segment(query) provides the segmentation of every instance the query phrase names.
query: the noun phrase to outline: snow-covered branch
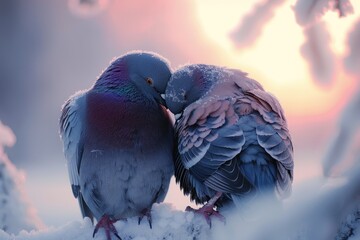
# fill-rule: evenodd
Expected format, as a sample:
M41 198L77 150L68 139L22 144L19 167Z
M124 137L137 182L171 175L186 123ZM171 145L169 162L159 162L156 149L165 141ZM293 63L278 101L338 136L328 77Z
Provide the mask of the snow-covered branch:
M329 8L329 0L298 0L294 6L293 8L295 13L296 20L299 25L303 26L313 22L323 15Z
M349 0L334 0L334 5L333 9L338 12L339 16L340 17L344 17L348 15L348 14L352 14L354 11L353 7L350 2Z
M347 42L348 49L348 53L345 59L345 67L348 72L356 76L360 76L360 43L360 17L355 24L348 37Z
M333 52L330 46L330 36L326 29L325 24L321 22L316 22L304 28L305 42L301 48L301 53L303 57L307 60L310 71L315 81L321 85L327 84L331 83L335 76L335 57Z
M329 10L333 10L338 12L340 17L343 17L353 12L353 8L349 0L298 0L293 7L297 23L304 28L305 42L301 49L301 53L307 62L314 80L321 84L330 83L335 76L335 56L330 46L330 36L325 27L325 24L321 21L321 17Z
M293 8L295 13L296 20L299 25L304 26L310 23L317 21L329 10L333 10L338 12L340 17L343 17L349 14L353 13L353 8L349 0L298 0L295 4Z
M241 21L238 26L230 35L231 38L237 47L241 48L250 46L255 43L257 39L263 30L265 26L274 15L275 10L279 7L286 1L282 0L265 0L254 7L252 11L241 19Z

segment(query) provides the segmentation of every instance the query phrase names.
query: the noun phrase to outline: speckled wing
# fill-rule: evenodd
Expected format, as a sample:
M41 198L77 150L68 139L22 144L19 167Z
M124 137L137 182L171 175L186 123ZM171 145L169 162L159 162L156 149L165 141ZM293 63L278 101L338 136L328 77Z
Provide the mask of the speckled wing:
M227 193L234 192L246 192L251 187L249 183L240 172L234 159L233 158L242 150L245 140L242 129L237 125L238 117L233 108L233 98L220 99L212 98L207 98L196 102L188 106L177 123L176 128L178 140L178 156L175 161L175 176L186 194L190 193L192 198L199 202L205 201L206 186L213 190Z
M92 219L92 214L83 199L82 195L80 191L79 174L79 169L82 157L83 149L83 123L84 116L85 106L85 92L77 92L74 96L70 97L64 105L62 109L62 113L60 119L60 135L63 142L64 153L67 160L67 164L69 176L70 181L74 197L78 199L80 207L83 217L87 216Z

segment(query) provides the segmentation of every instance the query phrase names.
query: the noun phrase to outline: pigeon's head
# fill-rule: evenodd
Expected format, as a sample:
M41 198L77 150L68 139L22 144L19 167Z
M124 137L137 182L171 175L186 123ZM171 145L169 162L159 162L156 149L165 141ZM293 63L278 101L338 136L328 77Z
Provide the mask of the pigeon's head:
M127 64L128 72L130 79L142 90L144 94L155 99L160 103L164 105L165 103L164 99L162 99L161 94L164 94L166 87L171 75L171 70L168 61L163 57L155 53L149 52L133 52L124 56L124 60L125 60Z
M161 98L161 94L164 94L166 87L171 75L171 71L169 63L164 57L152 52L134 51L121 56L114 61L112 63L109 67L100 77L97 84L108 88L117 89L120 91L123 89L123 85L128 83L129 80L135 84L140 91L147 97L155 100L162 104L165 104L165 100Z
M168 82L170 78L171 74L169 63L165 58L155 53L149 52L134 52L127 54L124 58L127 63L129 75L132 81L141 81L145 83L149 86L155 89L158 93L162 94L164 93Z
M189 65L182 67L173 73L167 86L165 93L165 99L167 106L173 114L177 114L182 112L187 106L196 101L205 95L213 85L216 80L218 76L216 73L216 67L211 65L198 64L194 65Z

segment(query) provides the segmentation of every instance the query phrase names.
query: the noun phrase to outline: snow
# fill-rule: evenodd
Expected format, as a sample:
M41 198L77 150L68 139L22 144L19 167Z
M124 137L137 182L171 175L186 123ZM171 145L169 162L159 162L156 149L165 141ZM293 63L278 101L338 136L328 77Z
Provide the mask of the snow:
M360 210L358 207L354 212L348 215L348 216L344 222L342 222L341 227L342 231L338 233L338 234L335 239L338 240L348 239L351 240L359 239L359 237L356 237L359 235L360 219Z
M114 224L123 240L131 239L136 240L150 239L157 240L180 240L194 239L198 240L217 239L233 239L235 235L248 240L275 239L320 240L335 239L356 239L352 234L359 232L359 209L354 202L355 197L360 195L358 185L360 178L356 173L360 170L358 166L352 173L350 179L328 181L324 179L313 180L298 190L290 200L284 204L284 210L280 212L279 208L272 207L269 202L258 202L246 215L235 212L224 213L227 219L226 225L212 217L212 228L209 227L203 217L190 212L175 210L171 204L155 204L152 209L153 223L153 229L149 228L148 222L144 218L139 226L137 217L131 218L126 221L119 221ZM71 239L78 240L92 239L93 226L89 218L81 220L72 221L60 227L29 231L24 230L17 234L11 234L0 230L0 240L40 240L44 239L49 240ZM96 240L105 239L104 231L100 230L94 239Z
M354 9L349 0L335 0L333 5L333 10L338 12L339 16L340 17L344 17L348 15L354 13Z
M330 1L328 0L298 0L294 6L294 10L297 23L302 26L306 25L317 20L329 9L329 5Z
M349 0L297 0L294 6L294 10L297 22L299 25L304 26L315 21L317 21L323 16L325 12L331 9L338 12L340 17L343 17L349 14L353 13L353 8Z
M330 84L333 80L335 76L335 58L334 54L331 49L330 45L331 41L329 33L326 31L325 24L320 21L312 24L304 28L305 42L301 48L301 53L305 60L307 60L311 73L315 81L321 85Z
M283 214L273 210L269 204L261 204L265 209L258 206L259 218L256 222L244 220L241 214L228 215L226 225L215 220L211 230L202 218L196 217L193 213L176 210L169 204L155 205L153 211L153 230L149 229L145 218L139 227L136 217L125 222L118 221L115 225L123 239L233 239L234 237L244 239L360 239L359 183L360 129L359 123L360 115L360 85L339 119L337 131L334 131L328 149L323 158L325 177L311 180L303 185L295 186L293 194L284 204ZM73 214L68 218L72 220L59 221L57 227L43 227L33 207L27 199L25 174L11 163L6 153L6 148L15 145L16 138L11 130L0 122L0 240L15 239L92 239L93 227L89 219L81 220L78 208L70 209ZM320 21L326 11L334 10L343 16L353 11L349 0L297 0L293 9L298 23L307 37L306 41L308 45L317 45L316 51L325 52L329 50L328 46L329 38ZM246 24L241 24L232 37L239 47L255 43L265 26L277 10L278 6L284 2L280 0L262 0L262 4L258 5L245 19ZM346 72L358 77L360 73L360 18L347 38L347 54L343 60ZM100 14L110 1L84 0L68 0L70 10L76 17L90 17ZM65 189L69 189L70 196L70 187L60 182L55 183L50 174L38 178L34 184L39 188L44 188L39 182L52 178L45 193L53 196L64 195ZM38 196L36 203L40 202L52 218L61 219L58 212L67 208L69 204L48 205L42 204L53 200L35 192ZM56 55L54 67L61 67L61 53L65 50L50 44L52 55ZM65 74L74 88L82 88L74 85L81 83L72 79L81 79L75 71L59 71ZM320 32L319 39L312 42L311 38L316 34L308 33L312 27L319 27ZM347 159L352 162L342 174L338 174L336 170ZM39 109L40 113L44 108L28 107L32 110L28 117L37 120L44 114L34 114L34 110ZM34 25L32 37L48 33ZM326 83L331 80L326 77L330 72L325 73L325 78L315 77L316 83ZM28 134L32 138L38 133L40 128L32 128ZM202 52L197 51L191 56L199 60L203 54L205 47ZM46 172L36 164L36 174L40 176ZM317 59L311 56L307 58L310 68ZM321 57L326 60L321 64L331 69L331 64L326 63L328 57ZM25 34L16 34L12 37L8 39L30 39L18 37ZM30 13L25 19L36 15L37 11L26 11ZM95 239L105 239L101 230ZM92 4L100 4L105 3L92 9L87 8ZM63 40L63 32L55 31L60 33L57 39ZM12 58L6 55L6 62L11 62ZM24 101L9 101L17 103L24 105ZM105 51L101 47L96 56ZM126 41L137 45L139 41ZM34 48L36 53L42 53L38 48ZM33 74L25 67L24 72ZM27 49L21 46L20 53ZM82 51L81 54L85 54L93 51ZM326 53L332 58L332 51ZM44 68L54 69L46 64ZM49 95L49 98L56 102L54 97ZM335 81L343 81L343 76ZM13 93L14 99L20 95ZM41 141L33 141L41 146ZM304 171L313 171L309 167ZM194 51L183 51L187 54ZM238 38L241 33L244 38ZM79 68L79 63L73 65ZM38 11L45 11L40 7ZM95 35L100 36L102 31ZM37 151L41 149L32 147ZM49 139L46 134L44 139ZM90 77L95 74L89 73ZM83 27L88 25L78 25Z
M11 233L16 233L23 229L29 230L41 227L42 226L41 222L36 215L35 211L28 201L28 198L25 192L24 187L25 178L24 173L18 170L9 160L4 150L4 147L12 147L16 140L15 136L9 127L5 126L0 120L0 228Z
M338 130L334 135L329 145L328 151L324 157L323 162L324 172L326 176L331 175L331 172L342 160L350 158L349 153L355 152L358 155L360 155L359 148L357 144L356 137L360 135L360 121L359 123L360 115L360 89L358 89L349 101L347 105L344 109L340 117L338 125ZM355 146L351 144L355 142Z
M149 239L160 240L195 239L199 240L212 239L231 239L237 236L247 240L276 239L280 240L284 239L295 240L359 239L360 212L357 200L360 196L360 174L360 157L358 156L351 167L343 174L336 178L323 178L313 179L299 187L294 188L294 192L291 198L285 201L281 209L265 199L255 203L245 213L233 210L222 212L226 218L226 224L212 217L212 229L208 225L203 217L190 212L177 210L169 203L154 204L152 211L153 225L151 230L146 219L143 219L139 226L137 216L114 224L122 239L144 240ZM23 188L24 174L17 170L7 157L2 146L12 146L15 142L15 137L11 130L0 122L0 166L0 198L7 201L0 201L3 205L0 209L1 230L0 231L0 240L56 240L65 239L80 240L91 239L94 228L89 218L81 220L73 220L59 227L41 228L40 221L26 200L26 195ZM356 124L354 118L358 112L357 101L353 101L344 112L341 124L348 124L350 119ZM94 239L98 240L106 238L104 233L101 229ZM336 164L327 162L329 171L333 169ZM342 158L342 153L337 157Z
M243 48L250 46L255 43L257 39L261 33L266 24L274 16L276 8L280 6L286 1L283 0L265 0L256 5L252 11L241 19L241 21L237 28L231 33L231 38L238 48L239 47Z
M332 48L332 44L329 33L325 26L327 25L321 20L327 11L333 10L338 12L339 17L344 17L354 12L354 10L349 0L297 0L292 8L293 9L296 21L299 26L303 30L305 41L301 47L300 51L303 57L306 61L311 74L314 81L319 84L329 86L339 76L336 76L337 68L336 56ZM263 0L256 5L251 12L245 15L236 29L230 34L230 38L237 48L245 49L255 44L260 37L263 30L273 17L275 12L285 1L281 0ZM349 54L345 60L345 64L348 70L352 72L358 72L359 59L357 59L359 47L359 25L353 31L348 40L349 50Z
M265 200L255 203L246 213L233 211L223 212L227 220L225 224L216 219L212 218L212 228L209 227L204 218L193 213L176 210L170 203L154 204L152 211L153 223L153 229L149 229L148 221L144 218L139 226L137 217L131 218L126 221L119 221L114 225L123 239L141 240L146 239L186 239L195 239L199 240L212 239L232 239L235 235L247 240L268 239L320 240L331 239L358 239L360 212L357 200L360 196L360 174L360 157L358 157L350 168L342 175L336 178L323 178L313 179L306 184L296 188L291 198L285 202L282 210ZM70 239L79 240L92 239L93 227L90 219L74 220L60 227L41 228L41 223L28 201L23 186L25 180L24 174L11 163L4 151L4 146L11 147L15 142L15 137L11 130L0 122L0 181L0 198L7 201L0 201L3 205L0 209L1 230L0 231L0 240L51 240ZM340 126L348 126L353 129L358 127L358 100L354 99L344 111ZM337 162L324 162L329 172L335 167ZM100 230L94 239L104 239L104 233ZM337 158L343 158L343 154L338 154ZM339 136L334 136L335 141Z
M348 50L348 54L345 59L345 66L347 71L355 75L355 76L359 76L360 74L360 67L359 69L360 63L360 46L359 41L360 43L360 17L355 24L349 35L347 40Z
M358 200L360 196L360 155L357 154L352 166L341 175L336 178L324 177L313 179L306 184L295 187L292 197L285 202L282 209L264 200L255 203L246 213L233 211L223 212L227 220L225 224L216 219L212 218L212 228L209 227L204 218L193 213L176 210L170 203L154 204L152 211L153 229L144 218L139 226L137 217L115 223L116 228L123 239L141 240L146 239L162 240L193 239L201 240L210 239L231 239L237 236L249 240L273 239L306 240L348 239L352 240L359 239L360 212ZM89 219L79 220L73 220L59 227L44 228L27 199L23 186L25 179L24 174L11 163L4 151L4 146L11 147L15 142L15 137L11 130L0 122L0 201L2 205L0 209L0 222L1 226L0 235L0 240L50 240L71 239L79 240L92 239L93 225ZM359 100L355 98L344 111L340 126L349 126L353 131L359 128L358 119ZM325 166L329 173L336 167L337 161L325 162ZM104 232L100 230L94 239L99 240L105 237ZM342 159L345 154L337 154L338 158ZM328 155L337 150L330 148ZM339 136L334 136L335 143ZM346 148L343 153L349 152Z
M153 223L153 227L151 230L146 219L143 219L140 225L138 225L138 220L136 217L128 219L127 221L119 221L115 223L115 226L120 235L123 240L130 239L136 240L157 239L187 240L198 239L209 239L211 231L205 220L200 219L191 212L185 212L174 210L172 206L168 204L155 204L152 211ZM38 231L23 231L16 235L12 234L8 234L3 231L0 231L0 239L5 240L9 239L16 240L46 240L61 240L65 239L78 240L85 240L92 239L93 227L90 219L87 218L83 220L71 222L63 226L56 228L45 229ZM93 239L97 240L104 239L106 235L100 229Z
M333 82L333 80L337 78L336 74L336 57L331 47L331 41L329 33L321 19L327 11L332 10L338 12L339 17L344 17L354 12L353 7L349 0L297 0L293 8L297 22L303 29L305 41L301 48L301 52L304 58L307 61L313 80L322 85L326 84L328 85ZM358 62L354 61L359 54L350 54L345 61L346 67L351 70L358 68ZM358 30L355 28L353 33L349 38L350 50L357 50Z

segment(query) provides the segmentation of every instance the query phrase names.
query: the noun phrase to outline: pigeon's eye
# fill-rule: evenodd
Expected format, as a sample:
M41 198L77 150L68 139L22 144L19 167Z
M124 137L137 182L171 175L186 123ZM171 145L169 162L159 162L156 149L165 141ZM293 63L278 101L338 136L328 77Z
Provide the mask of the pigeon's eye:
M148 77L147 79L146 77L146 81L151 87L153 85L153 81L152 78Z

